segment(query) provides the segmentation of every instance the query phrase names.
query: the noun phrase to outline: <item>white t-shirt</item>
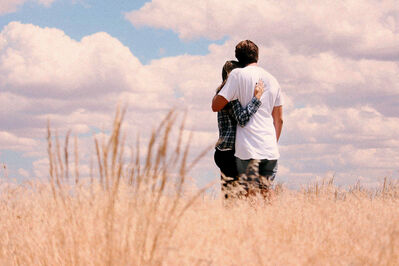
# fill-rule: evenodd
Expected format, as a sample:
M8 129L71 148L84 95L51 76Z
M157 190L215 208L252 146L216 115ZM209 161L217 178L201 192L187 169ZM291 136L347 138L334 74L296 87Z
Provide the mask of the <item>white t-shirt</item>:
M257 112L251 118L245 127L237 126L235 149L235 156L243 160L252 159L265 159L272 160L280 158L274 125L273 124L272 111L275 106L281 106L283 102L280 85L272 75L262 68L256 65L252 65L244 68L236 68L230 73L226 83L219 94L229 101L238 99L242 106L246 106L253 97L255 85L261 78L264 82L265 88L264 92L260 99L262 103Z

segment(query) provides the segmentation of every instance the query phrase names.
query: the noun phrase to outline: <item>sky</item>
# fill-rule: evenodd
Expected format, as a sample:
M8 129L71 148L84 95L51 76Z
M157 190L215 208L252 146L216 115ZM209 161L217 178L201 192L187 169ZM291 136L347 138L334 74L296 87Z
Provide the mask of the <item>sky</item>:
M61 137L69 130L79 138L82 173L89 173L89 162L93 155L93 136L106 135L111 126L116 106L121 103L129 105L124 126L128 143L134 143L139 133L144 152L149 135L171 108L176 108L180 118L187 112L185 134L193 133L190 156L192 158L215 143L218 136L216 115L210 107L215 88L221 83L221 69L225 61L234 59L234 47L240 40L249 39L254 41L260 48L259 65L271 73L280 83L285 100L283 132L279 143L281 156L276 180L296 189L318 179L334 177L338 185L346 186L359 182L374 187L386 177L394 179L399 178L399 8L396 0L377 1L373 0L322 1L214 0L193 1L181 0L126 1L84 0L0 0L0 163L4 165L0 176L20 180L48 177L48 162L46 150L46 126L48 120ZM194 181L203 185L218 179L218 170L213 161L213 152L211 147L206 155L191 173Z

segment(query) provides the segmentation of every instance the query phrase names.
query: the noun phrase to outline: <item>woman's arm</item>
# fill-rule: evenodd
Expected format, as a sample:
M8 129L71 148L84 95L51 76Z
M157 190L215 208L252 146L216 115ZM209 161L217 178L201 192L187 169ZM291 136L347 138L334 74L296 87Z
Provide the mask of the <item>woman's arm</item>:
M244 109L238 100L235 100L231 102L234 115L234 116L238 123L241 127L244 127L248 121L249 121L251 116L256 113L261 104L260 98L263 93L264 89L264 86L262 81L261 80L256 84L254 92L254 96Z

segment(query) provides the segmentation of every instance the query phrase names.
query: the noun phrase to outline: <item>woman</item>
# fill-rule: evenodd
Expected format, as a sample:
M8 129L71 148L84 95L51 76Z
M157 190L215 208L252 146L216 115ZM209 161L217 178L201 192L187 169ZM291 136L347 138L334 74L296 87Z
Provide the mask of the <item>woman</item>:
M242 128L249 121L251 116L256 113L261 103L260 98L263 93L264 89L262 81L260 81L255 85L254 96L244 109L238 100L231 101L217 114L218 118L219 138L216 144L214 158L216 165L220 168L221 172L222 185L221 188L225 198L228 198L228 194L232 192L230 191L236 184L238 180L238 175L234 153L237 122ZM226 82L229 74L232 70L242 66L236 61L227 61L223 67L222 74L222 84L217 88L216 93L217 93L222 89Z

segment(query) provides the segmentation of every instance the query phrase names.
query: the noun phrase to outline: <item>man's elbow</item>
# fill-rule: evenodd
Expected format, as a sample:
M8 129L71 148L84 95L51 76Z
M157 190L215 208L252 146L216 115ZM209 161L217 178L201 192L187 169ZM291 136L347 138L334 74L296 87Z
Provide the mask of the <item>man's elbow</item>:
M216 106L213 102L211 108L213 112L217 112L221 110L217 107L219 106Z
M284 121L283 122L283 118L275 118L273 122L274 122L275 125L279 124L277 125L283 125Z
M223 109L224 107L228 102L224 97L217 95L213 98L212 103L212 107L211 107L213 112L217 112Z

